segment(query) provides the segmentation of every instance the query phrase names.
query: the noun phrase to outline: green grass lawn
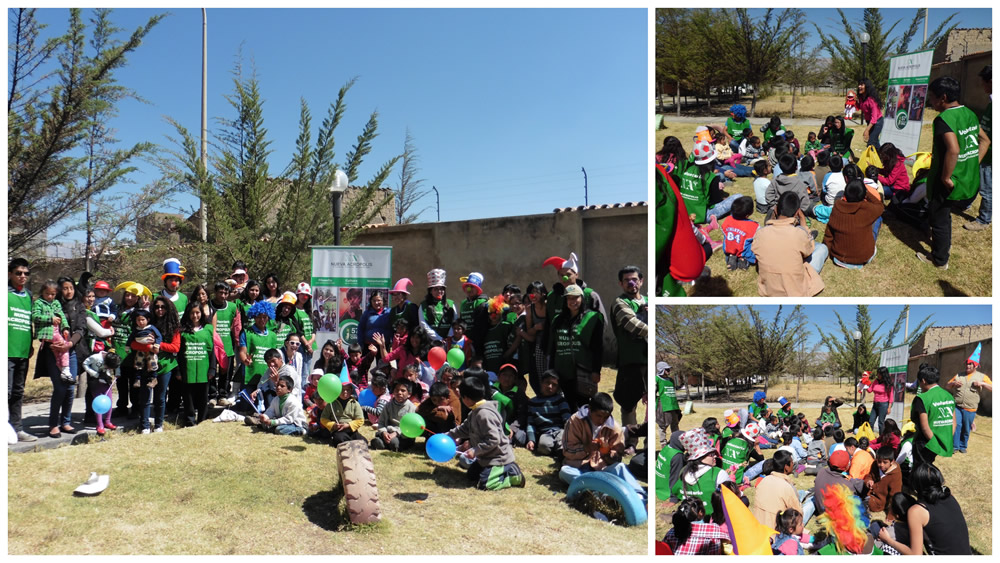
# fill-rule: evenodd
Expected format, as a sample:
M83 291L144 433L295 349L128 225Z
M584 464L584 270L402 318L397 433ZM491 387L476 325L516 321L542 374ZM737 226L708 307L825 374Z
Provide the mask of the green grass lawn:
M915 257L915 250L930 251L929 233L922 232L887 213L877 241L878 254L872 262L860 270L840 268L828 260L821 274L826 288L819 296L990 296L992 291L992 230L973 232L961 227L975 217L980 205L978 197L969 210L952 214L952 245L949 269L942 271L921 262ZM724 256L720 248L708 261L712 278L697 281L695 285L687 289L689 296L757 296L757 274L754 268L742 271L726 271ZM665 128L656 131L656 148L660 147L665 137L673 135L688 144L696 125L665 120ZM752 178L739 178L728 187L729 192L753 197ZM931 137L930 121L924 123L919 150L929 150ZM812 218L811 229L818 230L817 243L822 241L826 226ZM861 140L863 128L856 125L854 148L859 151L864 147ZM796 135L804 138L808 128L796 126ZM751 218L762 224L763 216L756 212ZM712 239L721 240L721 231L711 233Z
M974 553L992 554L992 446L993 418L980 416L976 418L977 429L970 438L968 454L957 454L950 458L940 458L934 463L944 474L946 484L960 504L969 529L970 542ZM683 431L700 425L706 417L715 417L721 420L724 409L708 404L699 404L693 414L683 417L680 426ZM666 510L662 503L657 503L655 537L661 539L672 526L670 519L674 510ZM796 489L803 490L812 488L816 477L801 474L795 480ZM804 412L811 421L819 416L819 408L795 408L796 412ZM850 421L852 409L845 405L839 409L842 420ZM814 518L806 527L814 533L820 529ZM752 503L755 492L752 486L744 492ZM766 459L772 457L776 449L762 450ZM873 518L884 519L884 513L874 513Z
M411 453L372 452L383 521L373 526L353 527L347 518L337 468L336 449L316 441L259 433L240 423L204 423L196 428L178 429L168 426L163 434L115 433L103 442L8 456L8 549L11 554L402 554L647 554L647 526L627 527L600 521L565 503L566 486L558 479L555 461L516 448L517 461L529 479L526 488L484 493L471 488L455 462L440 465L426 458L422 439ZM110 475L110 487L98 497L76 498L71 493L93 471ZM614 370L605 370L601 390L614 388ZM371 439L372 428L364 427L361 433Z

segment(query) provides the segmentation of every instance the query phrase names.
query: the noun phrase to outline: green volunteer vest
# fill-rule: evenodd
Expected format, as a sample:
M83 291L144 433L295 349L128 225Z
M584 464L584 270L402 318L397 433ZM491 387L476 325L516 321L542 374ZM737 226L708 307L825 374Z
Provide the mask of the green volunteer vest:
M393 307L390 310L390 327L394 328L396 322L400 319L406 319L409 323L411 316L416 317L417 315L415 311L418 306L414 302L406 301L401 308ZM410 331L415 327L409 327Z
M848 130L845 126L845 130L843 134L831 132L831 151L839 154L843 156L851 152L851 146L853 138L853 130Z
M213 331L210 324L195 332L182 332L181 336L183 353L180 361L184 363L186 370L186 383L208 383L209 355L213 353L214 346L213 341Z
M250 328L245 331L247 352L252 360L251 365L246 368L245 373L245 383L249 383L254 376L263 376L267 371L268 367L264 359L264 355L269 348L277 348L277 343L274 332L269 331L265 334L259 334Z
M475 322L475 310L480 306L486 304L488 300L485 298L480 296L473 300L467 299L463 300L460 305L460 309L459 313L461 318L466 324L466 333L472 333Z
M288 335L294 332L294 326L292 325L291 318L281 322L274 320L268 321L268 332L274 332L276 341L279 346L283 345Z
M754 402L748 405L747 409L749 413L759 420L762 416L768 409L766 402L761 406L756 405Z
M768 126L763 133L763 139L765 143L775 136L777 132L772 132ZM777 131L785 131L783 126Z
M745 465L749 459L751 450L751 444L741 437L737 436L729 440L721 451L722 467L726 469L733 465L737 466L735 481L738 483L742 482L743 472Z
M786 418L790 417L795 416L794 410L790 408L786 410L782 408L778 410L777 415L781 418Z
M656 376L657 390L659 398L660 410L663 412L675 411L680 409L676 396L676 392L675 385L672 379L667 379Z
M747 128L752 128L749 119L745 119L741 122L737 122L731 115L727 120L726 125L726 129L729 135L735 139L740 141L743 137L743 130Z
M302 333L306 340L313 338L314 332L314 328L309 314L303 309L296 309L295 316L301 327Z
M120 313L112 323L112 328L116 331L112 338L112 343L115 350L122 360L130 353L127 342L131 332L131 312L127 313Z
M582 345L583 341L589 343L595 326L594 318L599 314L591 310L581 313L581 320L574 325L568 326L564 324L554 331L555 345L555 354L554 365L557 372L564 378L576 378L577 368L589 371L593 371L591 350Z
M617 364L619 369L623 366L634 364L647 364L647 343L636 339L625 333L615 321L612 328L615 335L618 347ZM619 298L627 304L637 314L641 306L642 302L628 298L624 293Z
M679 499L682 484L680 479L671 486L669 482L670 472L670 467L676 457L680 456L680 462L683 463L683 453L679 450L667 446L658 453L654 471L656 479L655 483L656 495L658 501L666 501L672 496Z
M483 366L486 371L491 371L498 374L503 361L503 355L509 345L508 337L513 333L514 327L512 324L506 321L502 321L495 326L491 326L487 331L484 343L483 358Z
M979 123L974 113L963 105L944 110L939 116L957 136L959 147L958 161L950 177L955 186L946 199L951 200L964 200L974 198L979 190L980 181L978 155L978 143ZM944 159L944 148L935 146L932 153L932 160L927 183L928 195L940 186L940 172ZM935 131L933 139L938 137Z
M446 319L445 310L454 308L454 304L452 300L448 299L437 303L433 308L424 307L425 322L439 334L442 338L448 335L451 328L451 323ZM466 335L469 332L470 326L466 326ZM413 331L416 327L409 327L409 331Z
M706 219L706 213L709 206L709 189L716 174L713 172L702 175L699 166L695 164L693 155L685 161L678 163L679 174L677 174L680 182L678 187L685 204L688 213L695 215L694 223L699 224L704 223Z
M701 476L693 486L689 485L682 477L680 481L682 485L682 493L685 498L698 498L704 503L706 517L713 513L713 508L711 502L711 497L717 487L716 483L718 476L723 470L717 467L713 467Z
M223 344L226 356L230 357L234 356L234 350L231 330L232 326L232 322L238 313L238 308L236 304L228 301L225 308L216 310L216 329Z
M24 297L8 290L8 356L12 358L28 358L31 349L32 339L31 309L32 303L31 295L26 290Z
M546 315L548 323L550 326L558 314L562 312L563 307L565 300L565 293L557 293L553 290L548 293L546 301ZM583 308L586 310L593 310L594 308L592 296L593 290L588 287L583 288Z
M176 308L178 316L178 318L182 317L188 303L188 297L179 290L176 295L177 299L172 301ZM165 289L159 294L169 300L171 298L167 295Z
M992 102L991 100L979 121L980 128L985 134L992 141ZM982 166L991 166L992 142L989 147L980 164Z
M938 385L916 396L914 401L921 400L928 418L928 423L931 429L933 437L926 445L927 449L940 456L951 457L953 452L953 439L954 435L952 423L956 406L954 399L950 393ZM911 405L911 419L920 424L913 415Z
M735 435L736 433L733 428L729 427L724 427L726 428L723 428L720 434L720 440L730 437Z

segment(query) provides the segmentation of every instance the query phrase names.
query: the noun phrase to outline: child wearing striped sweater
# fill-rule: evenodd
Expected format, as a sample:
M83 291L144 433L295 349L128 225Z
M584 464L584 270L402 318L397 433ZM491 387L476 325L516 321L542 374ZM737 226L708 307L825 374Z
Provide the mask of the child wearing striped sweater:
M563 430L572 413L564 396L560 391L558 374L552 369L542 373L540 385L540 394L529 399L525 413L525 423L521 425L525 430L515 432L514 440L517 445L522 445L536 454L557 457L561 454Z

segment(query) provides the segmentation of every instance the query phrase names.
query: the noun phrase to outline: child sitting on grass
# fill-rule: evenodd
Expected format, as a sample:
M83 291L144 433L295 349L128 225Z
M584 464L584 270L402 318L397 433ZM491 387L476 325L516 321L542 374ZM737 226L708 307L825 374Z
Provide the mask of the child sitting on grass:
M746 257L747 246L754 237L759 226L757 222L748 218L753 212L753 200L747 196L741 196L733 203L730 216L724 219L722 225L725 259L727 270L747 270L750 264L756 263L756 259L750 260Z
M362 410L367 417L370 424L376 427L382 412L392 399L388 389L388 378L386 374L379 370L374 370L372 374L370 389L376 398L375 404L371 406L362 406Z
M766 198L766 193L771 181L768 177L771 173L772 169L767 159L759 159L753 165L753 173L754 177L753 186L755 197L755 208L758 213L765 214L769 211Z
M391 451L403 451L412 447L416 440L402 435L399 425L402 417L407 414L416 411L416 405L409 400L413 383L407 379L396 379L392 384L392 399L382 410L379 417L376 433L370 444L372 449L387 449Z
M311 406L306 409L307 417L307 435L319 439L324 439L329 438L328 433L324 434L325 430L320 423L322 414L327 404L316 390L310 395Z
M463 404L470 410L468 416L461 425L446 433L456 441L468 439L469 445L464 450L462 455L471 462L468 469L468 477L475 482L478 489L485 490L498 490L510 487L524 487L526 480L520 468L515 461L514 452L503 426L503 420L494 402L484 400L486 389L477 377L463 378L459 391Z
M869 492L866 502L867 507L870 512L879 512L883 511L890 512L887 516L888 521L892 521L892 515L888 508L889 502L896 493L901 492L903 479L901 469L895 460L895 452L891 446L883 446L876 452L876 463L872 470L864 479Z
M439 381L431 385L429 395L418 407L416 412L422 416L425 422L424 438L429 437L434 434L447 432L456 427L455 413L450 404L450 390L445 383Z
M415 362L408 365L400 371L400 377L407 379L412 383L410 399L415 405L419 405L423 400L429 391L429 386L424 382L420 380L421 368L419 364Z
M624 450L624 438L622 430L612 417L613 401L609 394L601 392L593 396L587 405L581 406L577 413L571 416L564 429L563 438L563 464L559 472L559 478L568 484L584 473L595 471L605 471L619 476L645 499L645 492L621 461Z
M807 140L803 148L803 151L806 155L812 151L821 151L823 147L822 143L818 139L816 133L812 131L810 131L807 136Z
M364 439L357 431L364 423L364 415L358 402L353 396L354 386L350 382L342 386L341 394L333 401L327 404L322 413L320 420L320 424L329 437L331 447L347 441Z
M306 386L303 393L303 405L306 410L310 409L316 404L314 396L317 396L318 382L323 374L323 369L317 368L311 372ZM325 400L323 406L320 407L320 412L325 406Z
M779 534L772 539L772 549L777 553L783 555L804 555L803 545L800 542L804 531L803 514L794 509L788 509L778 513L776 518L775 529Z
M547 370L542 374L540 384L540 394L530 399L527 404L524 431L515 432L514 440L517 445L522 445L538 455L558 457L562 455L562 444L563 430L571 415L567 401L559 389L559 374L553 370Z
M265 412L261 414L256 414L246 417L245 422L250 425L259 427L267 431L285 435L305 435L307 420L300 402L291 392L295 385L293 377L286 375L281 375L276 385L276 395Z
M504 428L508 433L508 437L512 437L512 425L517 428L517 417L522 411L527 399L523 391L517 385L519 377L516 367L512 364L504 364L500 369L497 382L492 385L492 393L491 400L496 401L504 421Z
M674 555L722 555L723 542L731 541L727 527L711 522L705 522L706 517L704 504L699 498L687 498L682 501L672 516L673 527L667 533L663 541L668 544Z

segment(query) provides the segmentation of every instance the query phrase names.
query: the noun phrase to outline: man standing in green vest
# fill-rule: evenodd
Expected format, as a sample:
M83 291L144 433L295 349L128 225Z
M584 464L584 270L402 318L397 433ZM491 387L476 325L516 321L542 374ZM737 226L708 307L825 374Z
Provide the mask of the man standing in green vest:
M933 463L937 456L951 457L953 452L953 438L955 430L955 401L950 393L938 385L940 374L937 368L924 363L918 371L917 378L921 392L914 398L911 406L910 419L916 422L917 430L913 445L914 467L926 463Z
M657 400L656 420L664 439L660 443L664 443L671 434L679 430L679 423L682 416L676 396L675 385L671 375L671 366L665 362L661 361L656 364L656 378ZM669 425L670 433L666 430Z
M959 104L960 88L958 81L953 78L946 76L934 80L929 86L928 100L939 115L933 122L932 160L927 181L928 217L931 229L931 253L917 251L916 257L923 262L931 264L940 269L947 269L950 256L952 229L951 209L967 209L978 193L980 185L979 150L981 133L977 116L968 108Z
M15 258L9 263L8 276L8 393L9 423L16 433L18 442L36 442L36 437L24 431L21 416L25 382L28 370L29 359L33 353L31 316L32 298L27 286L30 275L29 263L23 258Z
M618 370L613 395L615 400L620 406L622 412L621 421L623 425L637 424L637 404L646 393L648 304L640 292L643 280L642 272L638 266L627 265L617 273L623 292L616 300L612 308L612 325L618 346L617 363Z
M209 400L214 400L216 405L224 407L234 404L230 399L230 383L235 367L234 359L236 352L234 344L242 330L240 314L236 303L228 300L230 286L224 282L217 282L214 287L214 292L212 304L216 309L216 331L222 341L227 361L225 369L218 365L216 378L209 381Z
M489 315L487 309L488 299L483 296L483 290L482 286L484 279L483 275L477 272L473 272L468 275L459 278L462 283L463 291L466 295L466 299L461 302L459 308L460 317L466 324L466 333L471 339L477 354L482 354L486 344L486 336L489 329Z
M164 273L160 276L163 282L164 288L161 295L173 302L178 312L178 316L181 316L187 307L188 297L180 292L180 287L183 282L186 271L177 258L168 258L163 262Z
M992 213L992 171L991 148L992 124L992 76L991 65L986 65L979 74L984 92L990 97L990 101L980 118L980 141L979 145L980 161L980 189L981 201L978 215L976 219L965 224L964 229L975 231L984 230L990 226Z

